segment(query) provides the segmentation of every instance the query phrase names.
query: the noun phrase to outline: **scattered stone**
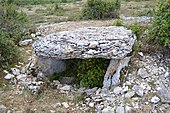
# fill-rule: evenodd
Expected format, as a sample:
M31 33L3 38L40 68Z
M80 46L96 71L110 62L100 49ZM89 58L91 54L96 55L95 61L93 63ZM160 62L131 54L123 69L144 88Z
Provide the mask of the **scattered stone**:
M69 108L69 106L67 102L63 102L62 104L64 108L67 108L65 109Z
M160 98L156 96L155 96L151 98L151 102L155 104L159 102L160 100Z
M125 94L125 98L130 98L134 96L135 94L135 92L134 91L130 91Z
M6 106L2 105L0 105L0 111L5 112L7 108Z
M10 73L6 70L2 71L6 74Z
M33 44L33 40L31 39L26 39L28 40L21 41L19 42L19 46L27 46L31 44L32 42Z
M161 98L161 102L166 103L170 103L170 89L166 88L161 88L158 92L159 97Z
M149 77L149 75L147 71L145 69L141 68L138 70L137 76L138 75L142 78L144 79L148 77Z
M62 87L61 86L60 90L67 91L71 91L71 86L70 85L66 85Z
M142 52L139 52L138 54L143 57L144 56Z
M20 70L16 68L11 68L13 74L15 75L19 75L20 74Z
M94 102L91 102L90 101L89 106L93 108L95 104Z
M152 19L154 18L152 17L145 16L137 17L126 17L122 15L119 17L125 22L132 23L136 22L144 24L150 24Z
M57 113L53 110L50 110L50 113Z
M125 106L125 113L132 113L132 108L128 106Z
M114 108L113 108L109 106L108 106L102 110L102 113L114 113L115 112Z
M125 110L123 106L118 106L116 109L116 113L125 113Z
M27 76L26 74L18 74L20 75L16 76L17 80L23 80L24 79L25 80Z
M59 84L61 83L57 80L53 80L52 84L55 86L61 85Z
M93 94L97 91L97 87L94 88L85 90L85 91L88 96Z
M7 80L9 80L15 77L13 74L9 74L9 72L4 78Z
M113 92L118 95L119 94L121 94L123 89L120 87L118 86L114 88Z
M137 85L134 85L133 88L132 88L137 95L142 97L144 92L142 87Z
M61 103L57 103L53 105L55 107L53 108L60 107L61 107Z

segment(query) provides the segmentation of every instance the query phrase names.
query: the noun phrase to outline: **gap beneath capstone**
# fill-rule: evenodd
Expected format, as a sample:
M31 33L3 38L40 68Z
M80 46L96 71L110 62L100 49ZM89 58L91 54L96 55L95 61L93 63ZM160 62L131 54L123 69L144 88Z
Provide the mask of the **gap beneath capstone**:
M130 57L127 57L123 59L108 59L103 63L105 64L94 64L92 62L88 64L87 62L81 66L81 62L85 61L85 59L75 59L59 60L54 58L50 58L40 57L38 59L39 70L44 73L43 74L47 76L51 79L57 79L65 77L65 79L61 79L61 81L66 81L63 83L71 83L67 81L68 77L73 77L76 79L80 73L83 74L87 72L81 72L83 69L77 69L79 68L83 68L87 71L91 71L100 65L105 65L104 73L102 73L102 75L95 76L97 81L98 78L98 77L104 77L99 79L103 81L98 81L99 82L103 82L99 84L101 84L103 83L102 87L105 89L109 89L115 86L120 83L120 75L121 69L128 65L129 60L130 62ZM99 63L101 59L95 59L99 61ZM73 82L75 83L75 80L71 80ZM103 71L103 67L98 67L101 68ZM86 69L89 67L89 70ZM93 76L95 75L90 75ZM88 60L87 58L86 60ZM99 71L98 69L97 71ZM85 74L84 76L86 76ZM80 82L79 80L78 82ZM83 67L84 66L86 67ZM92 67L93 66L95 67Z

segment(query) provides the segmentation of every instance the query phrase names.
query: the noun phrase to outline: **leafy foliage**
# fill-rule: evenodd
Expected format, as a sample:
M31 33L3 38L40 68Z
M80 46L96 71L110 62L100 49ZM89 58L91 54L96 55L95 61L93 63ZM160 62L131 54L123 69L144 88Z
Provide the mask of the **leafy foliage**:
M103 59L97 59L93 58L95 59L85 59L81 61L79 61L77 65L78 65L77 67L78 75L77 73L80 82L80 86L82 87L86 87L90 88L95 87L101 87L103 82L104 76L105 73L109 62L107 61L109 60Z
M120 4L120 0L88 0L82 12L84 20L85 19L97 19L112 18L117 18L119 15Z
M153 23L153 27L150 33L150 35L152 40L157 40L155 41L159 40L161 44L162 43L164 46L168 46L169 43L170 45L170 0L162 0L158 2L157 7L155 11L155 15Z
M126 25L126 27L130 29L134 32L138 39L147 28L148 30L148 26L144 26L138 23L132 23L134 24Z
M18 5L31 5L44 4L57 3L65 3L78 1L80 0L15 0L15 3Z
M0 68L5 68L3 67L8 66L12 64L13 63L17 62L19 55L19 51L16 45L20 40L23 34L23 28L24 22L26 22L28 18L27 17L23 12L17 12L16 7L13 3L13 0L7 0L5 1L1 1L0 8L0 43Z
M66 64L67 70L61 73L54 73L54 74L49 76L49 79L52 80L56 79L60 80L62 77L66 77L70 76L75 78L76 82L77 85L81 87L93 88L94 87L101 87L103 82L105 72L106 72L107 67L109 63L109 60L96 58L97 59L93 58L94 59L74 59L66 60Z
M0 32L0 68L5 68L5 66L9 66L10 64L15 63L18 61L19 51L17 47L12 40L9 39L9 35L1 31Z

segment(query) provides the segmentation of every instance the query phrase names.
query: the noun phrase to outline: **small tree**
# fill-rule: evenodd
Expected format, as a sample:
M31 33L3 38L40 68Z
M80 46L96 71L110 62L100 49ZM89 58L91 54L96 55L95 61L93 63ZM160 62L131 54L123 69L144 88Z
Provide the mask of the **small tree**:
M153 27L150 34L151 34L151 39L156 40L157 42L157 40L161 43L165 45L163 46L168 46L169 43L170 45L170 0L159 0L159 1L156 8L155 13L153 24Z
M83 18L86 19L97 19L112 18L117 18L119 17L120 1L121 0L88 0L83 10Z

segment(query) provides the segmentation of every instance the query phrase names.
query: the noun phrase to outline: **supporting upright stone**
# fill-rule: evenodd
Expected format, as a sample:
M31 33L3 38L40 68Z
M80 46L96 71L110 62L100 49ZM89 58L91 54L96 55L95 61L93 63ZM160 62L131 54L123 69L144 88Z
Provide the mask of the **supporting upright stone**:
M66 65L64 61L57 59L53 58L39 57L38 60L39 71L40 69L43 73L44 74L48 76L49 75L51 75L55 73L59 73L65 71L66 69Z
M119 83L120 83L120 73L121 69L125 67L126 66L128 66L128 62L130 61L130 57L126 57L126 58L119 60L111 59L113 60L111 60L106 72L103 83L103 88L104 88L108 89L113 87Z

